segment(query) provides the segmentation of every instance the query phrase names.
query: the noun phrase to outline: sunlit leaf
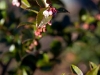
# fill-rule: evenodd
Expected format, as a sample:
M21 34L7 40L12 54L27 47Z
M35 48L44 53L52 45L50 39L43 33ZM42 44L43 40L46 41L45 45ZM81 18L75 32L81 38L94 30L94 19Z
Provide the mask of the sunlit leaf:
M43 55L43 58L45 62L49 62L49 58L47 54L45 52Z
M43 12L44 11L48 8L44 8L40 10L36 18L36 22L37 26L39 25L43 18L44 17Z
M1 19L0 21L0 25L3 25L5 21L5 19Z
M43 55L43 58L39 60L38 59L37 65L38 67L42 67L48 65L50 65L49 60L49 58L47 54L45 52Z
M40 10L36 18L36 25L39 27L43 26L41 25L46 25L52 18L52 16L45 17L43 14L43 11L47 10L49 8L44 8Z
M50 22L50 21L52 18L52 16L47 16L49 17L44 17L40 23L38 27L42 27L40 26L45 25L49 22Z
M87 72L86 75L97 75L98 74L99 66L97 66L97 67Z
M76 66L75 65L71 65L71 68L72 72L78 75L83 75L82 71Z
M21 0L21 4L22 2L21 7L25 9L31 7L29 2L27 1L29 0Z
M25 69L23 69L23 75L28 75Z
M65 73L61 74L64 75L65 75Z
M95 63L91 62L89 63L91 70L97 67L97 65Z
M0 3L0 10L6 9L7 6L5 1L3 0L1 0Z

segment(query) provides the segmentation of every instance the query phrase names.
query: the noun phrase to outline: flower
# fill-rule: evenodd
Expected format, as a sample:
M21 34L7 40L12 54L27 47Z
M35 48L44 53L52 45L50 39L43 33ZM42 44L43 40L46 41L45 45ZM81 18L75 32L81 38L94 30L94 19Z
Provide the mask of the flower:
M13 5L19 7L20 6L20 2L17 0L13 0L12 3Z
M82 25L82 27L83 29L88 30L89 28L89 24L85 23Z
M45 10L43 13L44 16L47 17L49 16L49 11Z
M52 25L51 22L52 21L48 22L48 25L52 26L50 25Z
M51 15L54 13L51 11L48 12L50 16Z
M100 14L98 14L95 16L97 20L100 20Z
M53 7L51 7L49 11L52 11L52 15L55 16L57 13L57 9Z
M42 37L42 33L45 32L46 32L46 26L44 24L44 26L37 28L38 29L34 32L35 36L40 37Z
M47 24L51 26L51 21L48 22L48 23L44 25L38 26L37 27L36 31L34 33L36 37L42 37L42 33L45 32L46 32L46 26ZM56 15L57 13L57 12L56 8L51 7L48 9L43 11L43 14L45 18L48 18L49 16L53 16L52 17Z
M43 11L43 15L46 17L50 16L54 16L58 13L57 12L56 8L50 7L50 9Z
M37 40L35 40L37 39L33 40L31 44L29 45L28 50L25 51L29 53L32 51L33 51L34 47L38 45L39 44Z

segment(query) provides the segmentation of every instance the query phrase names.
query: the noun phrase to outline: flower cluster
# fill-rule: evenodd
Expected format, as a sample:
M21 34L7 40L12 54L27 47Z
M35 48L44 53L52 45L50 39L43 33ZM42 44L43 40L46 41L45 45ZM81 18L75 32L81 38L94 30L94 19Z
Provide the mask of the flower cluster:
M36 37L42 37L42 34L43 32L46 32L46 26L48 24L48 25L51 25L51 21L48 20L50 16L51 17L50 19L53 17L57 14L57 11L56 8L55 8L49 5L48 3L46 3L46 0L44 0L44 3L45 3L45 8L49 8L46 10L43 11L42 15L43 14L43 18L47 19L47 21L45 22L45 24L44 23L42 23L42 21L41 21L41 24L40 24L41 26L36 25L36 30L34 31L34 33ZM21 5L21 2L20 2L21 0L12 0L12 4L18 7ZM47 23L47 22L49 22ZM42 24L43 24L43 25Z
M98 14L94 17L98 20L100 20L100 14Z
M57 13L57 9L53 7L52 8L51 6L50 11L52 11L52 15L55 16Z
M43 26L38 28L36 28L38 29L34 32L35 36L40 37L42 37L42 32L46 32L46 25Z
M19 7L21 3L17 0L12 0L12 4L15 6Z
M45 10L43 13L44 16L46 17L51 16L55 16L57 12L56 8L52 8L52 6L49 10Z
M38 44L37 40L33 40L33 41L30 45L28 50L25 51L29 53L30 53L34 47L38 45Z
M44 17L47 17L52 16L52 17L56 15L57 13L57 12L56 8L51 8L53 7L49 8L48 10L43 11L43 12ZM46 31L46 25L42 25L41 27L37 27L37 30L33 33L35 33L35 36L40 37L42 37L42 33ZM51 21L46 24L51 25Z

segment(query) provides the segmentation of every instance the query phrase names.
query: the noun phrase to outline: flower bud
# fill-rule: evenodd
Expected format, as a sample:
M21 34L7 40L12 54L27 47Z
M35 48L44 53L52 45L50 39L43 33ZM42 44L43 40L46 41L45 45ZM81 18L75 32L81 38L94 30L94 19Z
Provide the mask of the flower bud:
M49 11L49 15L53 15L53 12L51 11Z
M44 16L47 17L49 16L49 13L46 9L43 13Z
M18 7L20 6L20 2L17 0L13 0L12 3L14 5Z

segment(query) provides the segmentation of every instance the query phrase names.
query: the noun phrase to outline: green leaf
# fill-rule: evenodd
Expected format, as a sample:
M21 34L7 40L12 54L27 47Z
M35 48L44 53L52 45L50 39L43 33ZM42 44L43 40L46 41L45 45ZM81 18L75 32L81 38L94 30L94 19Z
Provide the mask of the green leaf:
M75 65L71 65L71 68L72 72L78 75L83 75L82 71L76 66Z
M62 75L65 75L65 73L62 73Z
M1 0L0 3L0 10L3 10L7 8L7 5L5 1L3 0Z
M50 22L50 21L52 18L52 16L47 16L49 17L44 17L40 23L38 27L42 27L40 26L45 25L49 22Z
M43 55L43 59L45 62L49 62L49 58L47 54L45 52Z
M38 14L38 11L36 9L28 8L25 10L31 11L37 14Z
M52 18L52 16L45 17L43 14L44 11L48 9L49 8L42 8L39 12L36 18L36 25L39 27L43 26L41 25L46 25Z
M23 75L28 75L25 69L23 69Z
M49 58L47 54L45 52L43 55L43 58L37 61L37 65L38 67L42 67L45 66L50 65Z
M18 27L28 25L35 25L33 23L29 22L23 22L21 23L16 27Z
M38 68L39 67L44 66L44 62L45 63L42 59L40 60L38 60L36 64Z
M97 67L87 72L86 75L97 75L98 74L99 66L97 66Z
M31 7L29 2L27 1L29 0L21 0L21 4L22 2L21 7L21 8L25 9Z
M34 39L34 37L33 30L29 29L23 29L22 32L22 40L21 38L22 42L24 42L30 39Z
M39 6L45 8L43 7L48 7L48 5L47 0L36 0L36 1Z
M43 10L44 11L48 8L42 8L39 12L36 18L36 22L37 26L39 25L44 16L43 14Z
M97 67L97 65L95 63L91 62L89 63L90 67L91 70Z

